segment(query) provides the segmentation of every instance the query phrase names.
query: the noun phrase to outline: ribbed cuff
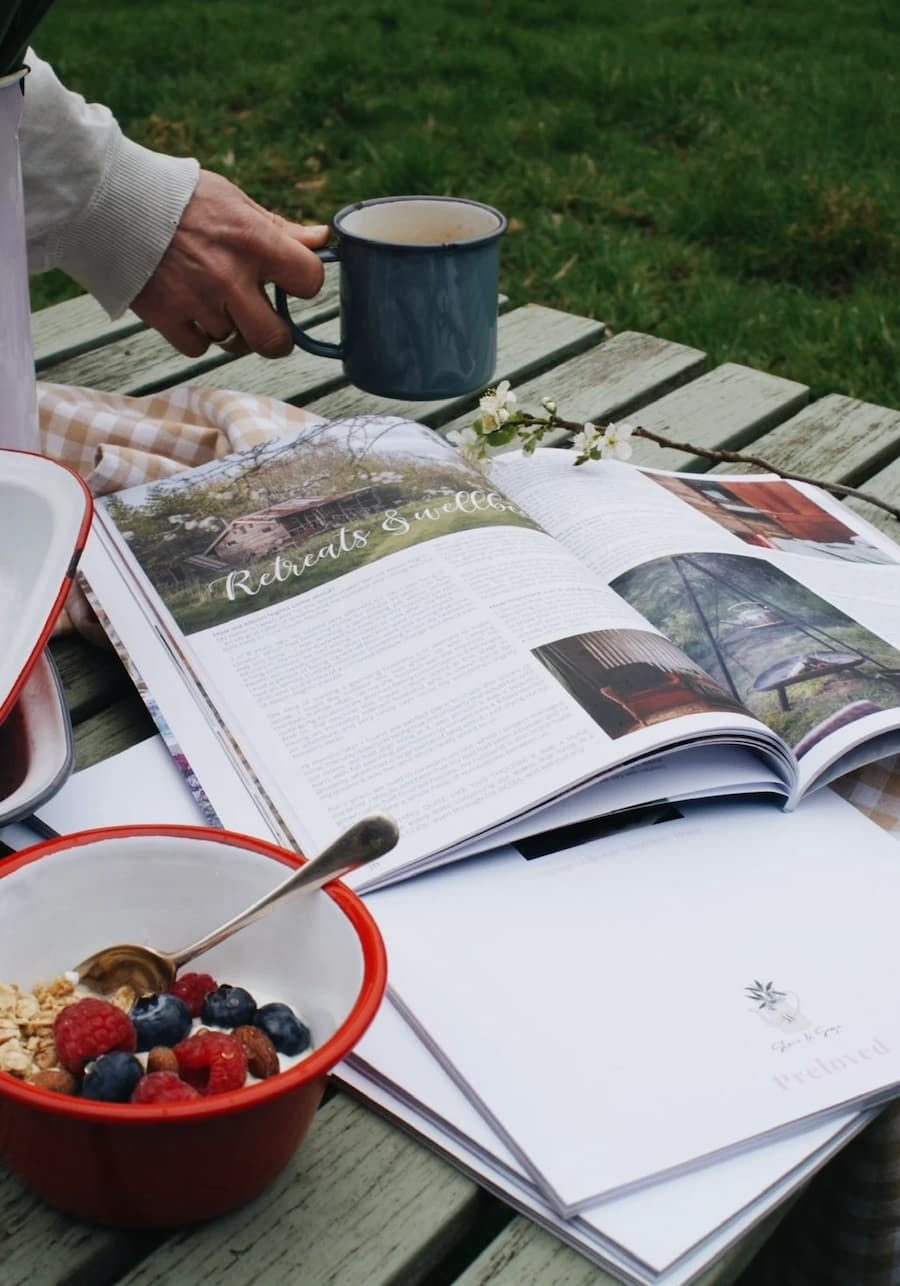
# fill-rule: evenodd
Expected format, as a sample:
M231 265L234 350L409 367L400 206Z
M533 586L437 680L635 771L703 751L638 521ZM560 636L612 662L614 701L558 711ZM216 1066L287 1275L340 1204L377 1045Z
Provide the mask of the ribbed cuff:
M59 266L98 299L113 319L121 315L148 281L168 247L199 179L200 167L196 159L172 157L156 153L122 136L88 208L64 237Z

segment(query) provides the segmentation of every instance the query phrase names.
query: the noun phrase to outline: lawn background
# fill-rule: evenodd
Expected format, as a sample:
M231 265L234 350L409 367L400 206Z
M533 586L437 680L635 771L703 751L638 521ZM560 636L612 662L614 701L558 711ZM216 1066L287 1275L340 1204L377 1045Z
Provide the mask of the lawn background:
M162 150L191 155L232 178L259 201L301 221L323 222L347 202L384 193L439 192L479 198L500 206L512 221L503 249L502 286L514 305L535 302L602 319L614 330L639 329L705 349L713 362L737 361L808 383L816 395L837 391L900 407L900 167L900 5L894 0L631 0L310 0L293 5L262 0L58 0L34 41L69 86L110 105L132 138ZM78 292L60 273L33 279L33 305L39 307Z

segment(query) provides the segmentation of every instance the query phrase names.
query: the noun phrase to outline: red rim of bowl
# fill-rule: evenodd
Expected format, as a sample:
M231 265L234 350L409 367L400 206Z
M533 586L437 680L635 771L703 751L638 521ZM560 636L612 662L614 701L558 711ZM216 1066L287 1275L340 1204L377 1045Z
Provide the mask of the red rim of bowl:
M68 564L61 572L61 585L41 631L19 673L8 692L0 694L0 724L7 718L17 701L38 657L48 644L54 626L64 606L73 583L77 566L87 541L93 518L93 496L84 480L74 470L58 461L50 461L39 453L16 451L17 455L31 456L64 471L72 477L81 489L84 502L84 510Z
M386 950L375 920L356 894L337 880L321 890L334 900L356 929L363 956L363 981L354 1005L336 1032L323 1045L297 1065L257 1084L189 1103L160 1106L92 1102L36 1087L0 1072L0 1094L20 1102L73 1118L141 1126L165 1120L196 1119L224 1115L270 1101L324 1075L350 1051L372 1022L385 992L387 979ZM29 848L0 864L0 879L42 858L99 841L147 836L211 840L263 854L290 866L301 866L307 860L262 840L232 832L203 827L150 825L98 828L80 832Z

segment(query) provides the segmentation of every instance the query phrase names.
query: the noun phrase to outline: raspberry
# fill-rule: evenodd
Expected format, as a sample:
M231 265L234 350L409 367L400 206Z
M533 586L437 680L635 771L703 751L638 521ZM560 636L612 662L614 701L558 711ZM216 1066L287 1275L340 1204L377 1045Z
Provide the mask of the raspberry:
M201 1096L198 1091L181 1079L176 1072L168 1071L148 1073L138 1083L131 1097L131 1102L137 1104L167 1104L199 1100Z
M211 975L204 973L187 973L175 980L170 990L172 994L180 998L188 1007L193 1017L199 1017L202 1011L205 998L211 992L217 989L218 983Z
M76 1077L82 1074L87 1063L111 1051L135 1052L137 1041L135 1029L128 1015L112 1003L94 998L85 998L61 1009L54 1022L54 1036L59 1063Z
M224 1032L202 1030L174 1047L181 1077L205 1095L212 1095L238 1089L244 1085L248 1070L247 1056L241 1044L232 1036Z

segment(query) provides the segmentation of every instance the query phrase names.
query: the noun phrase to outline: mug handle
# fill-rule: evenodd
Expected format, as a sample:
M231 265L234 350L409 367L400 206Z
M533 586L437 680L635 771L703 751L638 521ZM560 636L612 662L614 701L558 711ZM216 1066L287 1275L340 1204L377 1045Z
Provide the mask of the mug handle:
M305 329L297 324L290 315L287 296L284 290L275 284L275 299L277 311L288 322L295 344L313 355L324 357L342 359L344 354L342 345L316 339L310 336ZM339 256L336 249L327 247L315 252L323 263L339 262Z

